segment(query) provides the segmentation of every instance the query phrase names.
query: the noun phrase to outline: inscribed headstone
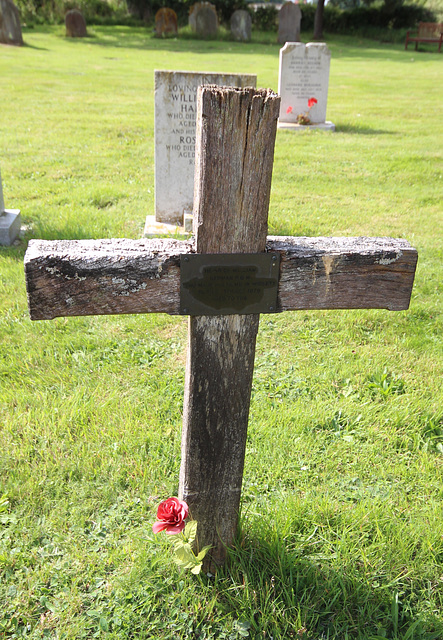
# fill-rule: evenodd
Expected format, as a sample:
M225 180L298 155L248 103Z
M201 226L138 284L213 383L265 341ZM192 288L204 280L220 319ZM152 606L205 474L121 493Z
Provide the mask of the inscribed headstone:
M0 43L12 45L22 46L23 42L19 12L17 8L11 0L0 0Z
M279 25L278 32L278 42L283 45L287 42L296 42L300 41L300 26L302 15L302 13L299 5L292 2L286 2L281 8L278 14L278 21Z
M234 39L238 41L249 41L251 38L252 24L252 20L251 16L249 12L245 10L236 10L232 15L230 20L231 34Z
M4 204L4 200L2 188L1 173L0 176L0 245L4 245L8 246L12 244L19 234L21 221L19 210L6 210Z
M74 9L67 12L65 17L66 37L87 37L86 24L85 19L80 11Z
M177 13L172 9L163 7L158 10L155 16L155 25L156 35L161 36L167 33L177 34L178 30Z
M278 90L281 97L281 103L279 121L279 127L297 125L297 118L301 115L307 115L312 125L329 125L321 128L336 128L330 122L326 124L326 112L328 92L331 54L326 44L322 43L308 43L308 44L288 42L280 51L279 86ZM314 102L313 106L309 106L310 102Z
M197 88L201 85L214 84L222 86L245 87L256 87L256 76L245 74L226 74L173 71L163 71L155 70L155 218L157 222L179 225L183 223L184 212L193 212L196 120L196 106Z

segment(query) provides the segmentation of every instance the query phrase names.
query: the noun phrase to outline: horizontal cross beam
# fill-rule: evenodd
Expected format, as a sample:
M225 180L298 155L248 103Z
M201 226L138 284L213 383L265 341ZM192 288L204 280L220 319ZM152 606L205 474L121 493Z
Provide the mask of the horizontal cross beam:
M180 255L194 253L192 242L166 239L129 240L125 239L31 241L25 256L25 267L30 315L33 320L51 319L55 317L165 312L172 315L180 314ZM309 309L378 308L401 310L408 309L418 254L407 241L389 238L368 238L284 237L268 236L266 250L281 253L277 311Z

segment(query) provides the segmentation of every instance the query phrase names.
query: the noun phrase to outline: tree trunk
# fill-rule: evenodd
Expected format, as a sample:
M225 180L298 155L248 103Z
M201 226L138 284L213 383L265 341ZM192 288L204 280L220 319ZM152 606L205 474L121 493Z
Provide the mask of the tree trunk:
M314 31L313 40L321 40L323 37L323 20L324 8L325 0L318 0L315 14L314 25Z

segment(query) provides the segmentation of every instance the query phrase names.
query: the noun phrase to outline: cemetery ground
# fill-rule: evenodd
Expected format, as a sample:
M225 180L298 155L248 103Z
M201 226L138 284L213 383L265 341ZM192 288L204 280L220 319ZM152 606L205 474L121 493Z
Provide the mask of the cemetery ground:
M180 573L171 561L170 540L151 534L158 501L177 494L186 342L186 318L161 315L86 317L31 323L27 309L22 259L29 239L141 237L146 214L154 212L154 69L257 73L257 86L277 89L279 45L153 39L144 29L94 26L90 39L67 41L59 27L24 30L25 48L0 48L2 91L0 126L2 179L6 207L21 209L25 232L19 244L0 251L0 638L196 638L414 640L443 638L443 441L441 284L443 279L441 215L443 176L442 151L441 59L436 52L405 52L402 46L335 37L327 41L332 53L328 116L337 126L337 132L277 132L269 224L270 235L359 235L403 237L419 250L419 263L409 311L303 311L261 316L252 395L239 535L226 567L211 577Z

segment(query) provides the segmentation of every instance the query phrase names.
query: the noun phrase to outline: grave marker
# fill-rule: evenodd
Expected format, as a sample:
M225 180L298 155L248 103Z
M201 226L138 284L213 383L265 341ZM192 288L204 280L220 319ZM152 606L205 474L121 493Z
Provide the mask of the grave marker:
M176 233L177 226L184 227L185 217L192 223L191 215L193 210L197 89L200 85L209 84L238 87L256 87L256 76L247 74L206 73L196 72L155 70L155 216L147 216L144 235L149 236L165 233Z
M176 35L178 32L178 21L176 12L172 9L164 7L161 7L157 12L155 16L155 30L157 36L162 36L165 34L171 34Z
M295 309L367 308L408 309L418 253L405 241L386 238L332 238L266 237L276 125L279 111L279 97L269 90L200 87L198 94L194 243L169 239L57 241L31 241L24 260L30 313L33 320L80 315L160 312L186 314L181 298L181 289L199 291L196 281L219 273L223 292L231 281L236 310L212 308L209 315L190 315L185 391L179 497L188 502L192 517L198 521L198 546L211 545L210 555L205 558L204 570L212 570L224 562L226 550L232 543L237 526L255 348L259 314L249 312L250 290L243 308L240 302L242 268L252 267L249 279L254 295L271 288L276 279L276 302L268 302L262 312ZM198 263L188 273L183 266L196 258ZM262 260L267 254L271 254L267 266Z
M299 5L292 2L285 2L278 13L278 43L283 44L287 42L296 42L300 41L300 26L302 17L302 13Z
M331 122L326 122L326 112L327 104L331 53L326 44L320 43L304 43L288 42L280 51L279 70L279 93L281 97L281 103L279 121L279 128L301 129L301 125L297 123L297 118L302 114L307 114L311 122L311 127L334 131L336 126ZM317 102L309 109L309 101L314 98Z
M0 0L0 43L10 45L23 46L23 40L20 19L20 15L18 9L12 1L13 0Z
M19 235L21 223L20 210L13 209L9 210L5 209L1 177L0 173L0 245L7 246L12 245L15 240Z
M67 12L65 16L65 20L66 36L75 38L76 37L87 37L87 32L86 23L83 15L80 11L76 9L72 9Z
M204 37L216 35L218 28L218 19L215 5L207 1L199 2L192 5L189 12L189 19L188 21L192 31Z
M232 15L230 20L231 36L236 40L245 42L250 41L251 37L252 29L252 21L251 14L245 10L240 9L235 11Z

